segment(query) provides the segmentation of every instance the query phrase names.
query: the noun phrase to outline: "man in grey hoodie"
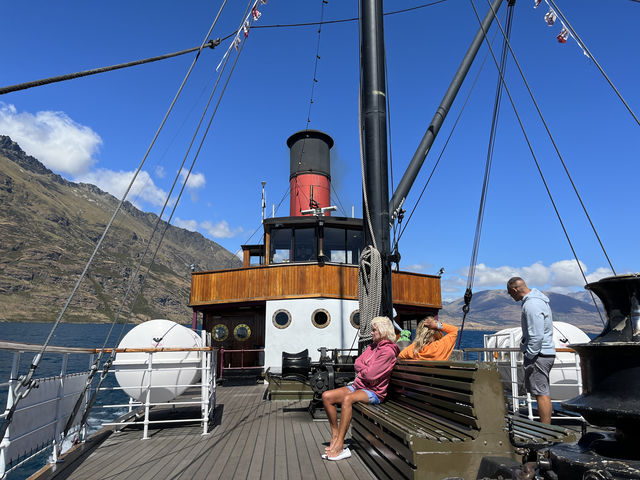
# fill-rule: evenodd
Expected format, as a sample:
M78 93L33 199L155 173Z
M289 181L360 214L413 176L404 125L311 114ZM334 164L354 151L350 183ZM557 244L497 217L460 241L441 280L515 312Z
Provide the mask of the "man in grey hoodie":
M549 388L549 374L555 359L555 344L553 338L553 331L552 314L549 304L549 299L537 289L529 289L523 279L519 277L513 277L507 281L507 290L510 296L516 301L522 301L521 325L522 329L522 339L520 348L524 355L525 386L530 393L536 397L540 419L544 423L551 423L552 407Z

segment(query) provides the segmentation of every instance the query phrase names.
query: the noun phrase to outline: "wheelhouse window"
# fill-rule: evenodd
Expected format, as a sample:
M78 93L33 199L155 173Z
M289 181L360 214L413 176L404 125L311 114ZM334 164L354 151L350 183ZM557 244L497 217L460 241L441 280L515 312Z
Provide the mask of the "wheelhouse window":
M270 263L305 262L310 262L317 261L317 239L315 227L306 227L304 228L272 228L270 238Z
M324 239L323 250L330 262L337 263L356 264L358 263L363 241L362 232L358 230L329 227L324 227Z

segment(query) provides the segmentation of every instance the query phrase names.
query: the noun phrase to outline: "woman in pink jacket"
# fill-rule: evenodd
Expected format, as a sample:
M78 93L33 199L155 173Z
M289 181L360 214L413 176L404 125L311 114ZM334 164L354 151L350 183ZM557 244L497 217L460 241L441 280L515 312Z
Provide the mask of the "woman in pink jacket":
M392 322L386 317L375 317L372 321L371 332L374 340L355 361L356 378L353 383L345 387L326 391L322 395L323 404L331 427L331 442L322 458L330 460L339 460L350 457L352 452L347 448L343 448L344 439L352 417L352 404L356 402L365 402L373 404L377 404L385 398L392 370L395 364L399 349L395 342L396 336ZM339 425L336 404L341 404L341 417Z

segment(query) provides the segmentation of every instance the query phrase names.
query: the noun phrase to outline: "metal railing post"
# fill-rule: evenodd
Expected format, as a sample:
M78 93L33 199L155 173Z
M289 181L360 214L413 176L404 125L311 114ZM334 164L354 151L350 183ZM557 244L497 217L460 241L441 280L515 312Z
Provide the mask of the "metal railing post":
M201 413L203 417L203 431L202 435L208 434L208 415L209 393L209 374L207 366L210 353L210 351L203 351L201 354ZM203 345L207 346L206 332L204 330L200 332Z
M62 358L62 364L60 374L60 378L56 398L55 432L52 444L52 463L57 463L60 452L63 444L56 442L61 432L59 432L59 424L61 416L60 414L62 399L64 395L64 386L69 354L65 353ZM62 437L59 441L63 441Z
M18 351L14 353L11 371L8 383L8 393L5 414L12 408L15 400L14 390L13 386L16 382L18 378L20 357L22 353ZM5 432L4 438L0 439L0 478L3 478L5 474L7 462L7 457L6 453L10 443L10 432L11 426L9 425Z
M153 353L149 351L148 356L148 364L147 371L148 377L145 407L144 427L143 434L143 440L148 439L149 416L150 404L151 387L152 373L152 359Z
M221 364L220 373L220 379L221 381L223 377L224 363L224 349L222 346L220 349L220 366Z

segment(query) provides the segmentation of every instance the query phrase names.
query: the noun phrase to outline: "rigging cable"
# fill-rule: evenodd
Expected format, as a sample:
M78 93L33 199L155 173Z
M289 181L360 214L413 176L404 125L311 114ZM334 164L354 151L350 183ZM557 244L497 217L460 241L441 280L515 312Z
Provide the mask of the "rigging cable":
M530 141L525 129L521 118L509 89L500 71L499 74L515 114L524 137L544 186L551 203L558 219L566 239L577 263L586 285L586 276L577 256L575 249L560 215L556 204L554 200ZM476 9L474 2L470 0L472 6L477 19L482 28L481 20ZM492 58L496 66L499 66L491 45L488 43ZM598 309L602 323L604 323L599 307ZM486 40L486 32L482 31Z
M497 81L492 120L486 159L484 177L478 211L477 220L467 280L467 285L464 296L464 305L462 306L463 316L459 332L458 339L457 348L460 349L464 330L465 321L470 309L470 304L472 297L472 291L475 275L477 258L480 242L491 171L499 117L502 93L502 83L499 76ZM506 70L506 63L508 54L507 45L507 40L510 36L513 23L513 18L514 12L513 3L509 3L507 8L506 29L505 41L503 42L499 69L499 75L504 77Z
M586 45L582 40L553 0L547 0L552 4L553 8L560 16L562 20L582 49L594 63L600 72L604 77L636 122L640 127L640 121L636 115L607 75Z
M426 190L453 135L472 94L482 72L489 54L488 50L483 59L469 91L458 115L444 144L434 165L413 207L408 218L399 234L398 241L401 239ZM492 43L496 40L497 32L496 32L492 41Z
M5 419L4 423L0 428L0 439L3 438L19 403L30 391L36 385L33 376L54 333L61 321L95 257L121 208L125 201L135 181L146 161L154 145L182 91L194 67L207 43L209 37L218 20L221 11L220 9L209 30L203 40L200 47L159 126L141 161L113 213L84 268L74 286L61 311L39 351L34 357L27 373L19 377L17 386L14 391L15 400Z
M576 195L595 236L614 275L616 275L615 270L606 250L595 227L573 180L570 174L567 166L544 117L522 70L508 39L507 44L512 57L533 103L554 148ZM554 208L570 245L586 285L588 283L582 267L572 246L554 202ZM604 320L600 308L593 292L589 291L593 303L597 310L602 323L604 324ZM498 19L497 23L504 37L504 31ZM539 169L541 175L541 170Z

